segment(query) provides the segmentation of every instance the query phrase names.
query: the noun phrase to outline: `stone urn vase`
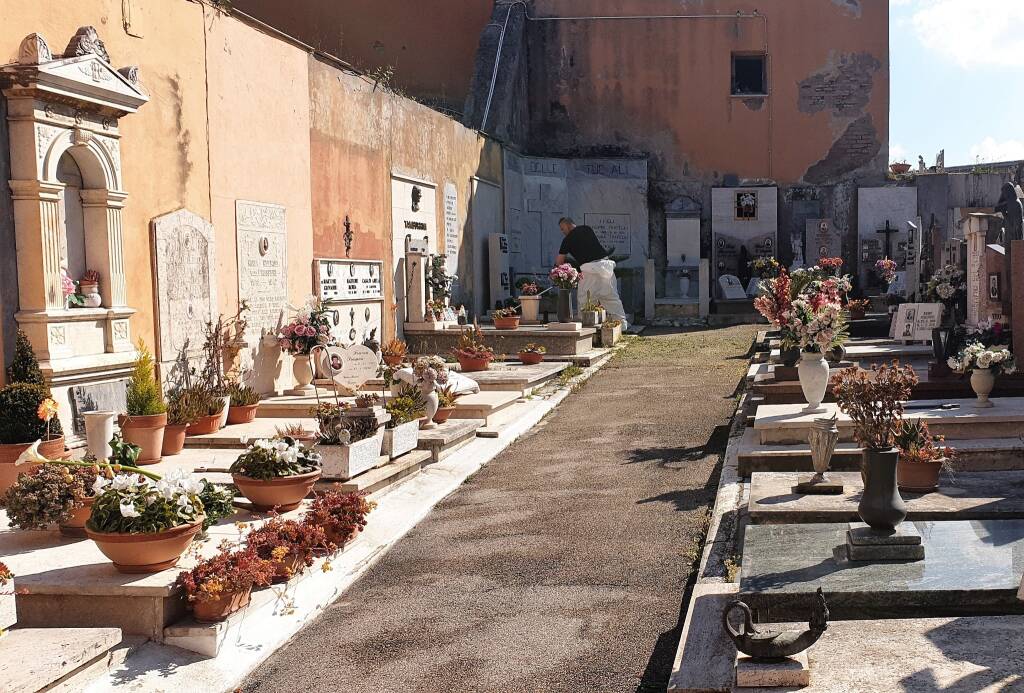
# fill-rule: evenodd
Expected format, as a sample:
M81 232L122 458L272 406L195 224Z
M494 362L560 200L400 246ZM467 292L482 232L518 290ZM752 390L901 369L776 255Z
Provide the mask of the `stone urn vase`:
M864 489L857 513L863 521L875 530L891 533L906 517L907 509L897 487L897 467L900 451L896 448L889 449L865 449L862 454L861 471L864 483Z
M523 322L530 323L538 322L540 296L521 296L519 300L521 305L521 317Z
M315 389L312 384L314 377L312 366L308 355L302 354L295 354L293 358L292 365L293 376L296 383L296 387L288 392L288 394L301 396L315 393Z
M831 460L840 437L840 432L838 428L836 417L827 419L816 419L808 434L808 441L811 449L812 463L815 474L812 478L812 483L823 481L825 473L829 470Z
M107 459L113 454L109 443L113 438L116 415L114 411L94 411L83 413L86 434L88 452L98 459Z
M559 323L568 323L572 321L573 312L572 307L572 295L570 289L559 288L557 298L557 318Z
M224 428L227 424L229 414L231 399L229 395L217 398L222 402L222 407L220 411L218 423L218 429Z
M815 353L803 352L798 367L798 375L801 388L808 405L803 411L807 413L818 413L826 411L822 404L827 390L829 375L829 366L822 353Z
M991 368L974 368L971 374L970 381L973 390L978 398L974 406L977 408L990 408L994 406L990 399L990 395L994 387L995 381L995 376Z
M120 572L129 574L158 572L174 566L202 528L204 518L200 517L196 522L153 533L119 533L97 532L85 527L86 535L95 542L100 551L113 562L116 569Z
M420 429L432 428L434 419L439 407L439 398L433 387L420 386L423 394L425 402L424 411L424 416L420 421Z

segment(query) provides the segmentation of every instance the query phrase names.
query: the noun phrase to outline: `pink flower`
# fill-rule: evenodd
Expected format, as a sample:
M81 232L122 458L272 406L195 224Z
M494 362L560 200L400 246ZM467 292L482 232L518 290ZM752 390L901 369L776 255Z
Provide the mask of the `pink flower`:
M283 350L287 351L291 350L292 346L292 340L285 338L280 340L280 345Z

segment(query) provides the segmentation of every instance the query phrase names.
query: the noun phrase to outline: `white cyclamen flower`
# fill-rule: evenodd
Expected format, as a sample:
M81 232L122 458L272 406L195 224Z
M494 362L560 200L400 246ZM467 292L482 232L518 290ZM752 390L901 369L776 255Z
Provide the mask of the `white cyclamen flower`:
M140 513L135 509L133 501L124 501L119 504L119 507L121 515L126 518L132 518L139 517Z
M97 477L92 485L93 494L97 496L101 495L109 484L110 484L109 480L102 476L97 476Z

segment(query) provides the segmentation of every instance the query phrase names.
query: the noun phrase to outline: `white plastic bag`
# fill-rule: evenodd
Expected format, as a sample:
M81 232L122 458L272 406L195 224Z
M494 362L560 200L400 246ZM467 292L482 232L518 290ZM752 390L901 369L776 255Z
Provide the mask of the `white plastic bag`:
M627 326L624 307L618 295L616 278L614 271L616 266L614 260L604 259L582 265L581 269L582 275L578 287L578 295L581 302L585 301L589 291L590 298L602 304L608 315L608 319L622 321L622 329L625 330Z

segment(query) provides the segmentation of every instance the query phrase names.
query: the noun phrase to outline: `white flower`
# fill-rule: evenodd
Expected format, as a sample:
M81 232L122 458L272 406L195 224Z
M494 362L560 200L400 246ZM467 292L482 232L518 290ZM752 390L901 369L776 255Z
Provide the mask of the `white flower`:
M121 515L126 518L132 518L139 517L140 513L135 509L133 501L124 501L119 504L119 507Z
M109 480L102 476L97 476L94 482L91 487L95 496L101 495L109 484Z
M992 356L990 352L987 351L982 353L978 356L976 361L979 368L985 369L992 365Z
M950 369L959 371L961 369L961 365L959 361L954 357L950 357L947 362Z
M40 464L49 462L49 459L39 453L39 447L42 440L37 440L16 459L15 466L26 464Z
M249 444L248 443L249 439L248 435L244 434L239 437L240 444L244 446Z

